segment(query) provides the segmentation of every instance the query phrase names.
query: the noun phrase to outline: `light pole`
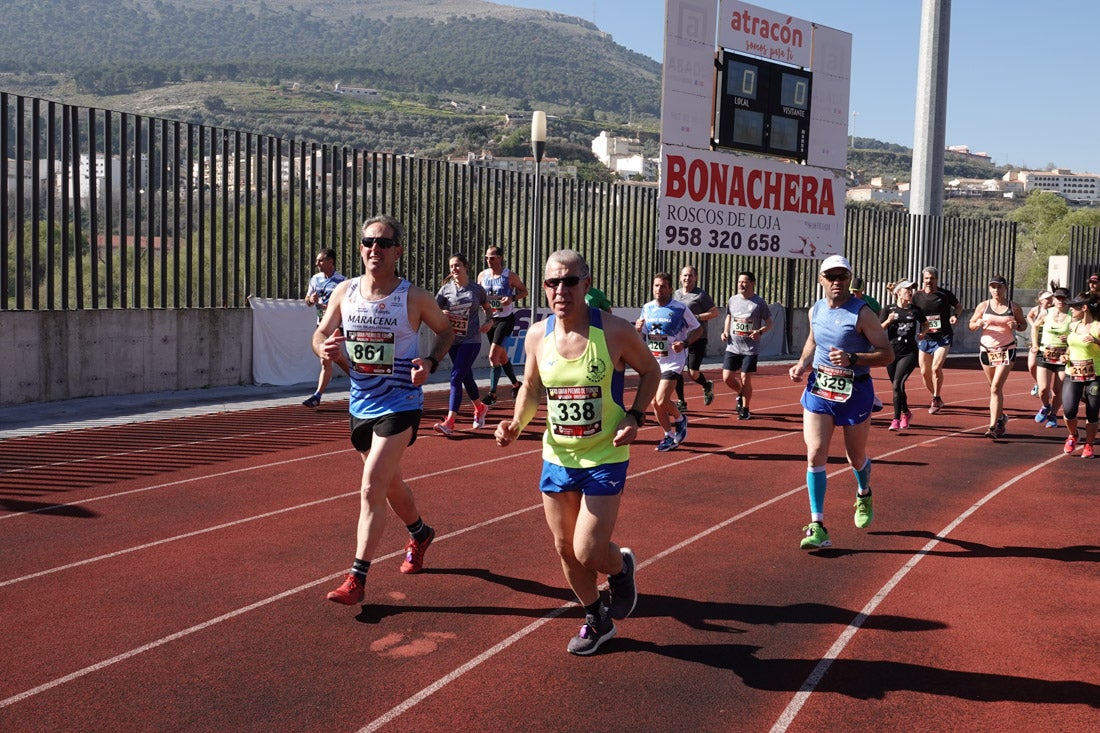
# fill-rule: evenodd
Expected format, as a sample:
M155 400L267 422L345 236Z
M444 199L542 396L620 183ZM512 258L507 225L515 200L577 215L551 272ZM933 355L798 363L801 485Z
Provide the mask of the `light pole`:
M544 111L534 111L532 116L531 137L532 150L535 161L535 172L531 245L531 277L528 288L529 292L531 316L529 328L533 328L538 318L538 308L541 303L542 291L541 283L543 279L540 273L541 198L541 162L545 151L546 135L546 117Z

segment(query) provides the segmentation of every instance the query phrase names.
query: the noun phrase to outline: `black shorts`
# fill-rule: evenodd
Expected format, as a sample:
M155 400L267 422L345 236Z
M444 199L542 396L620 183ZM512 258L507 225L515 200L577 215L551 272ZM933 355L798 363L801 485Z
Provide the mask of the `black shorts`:
M691 371L699 371L704 359L706 355L708 341L704 337L691 344L688 348L688 354L686 362L686 368Z
M364 453L370 451L373 436L387 437L399 434L411 427L409 447L415 442L417 435L417 430L422 414L422 410L414 410L393 413L370 419L350 416L351 433L350 437L352 445L358 451Z
M758 355L752 354L748 355L738 354L726 351L724 357L723 369L727 371L739 371L743 373L754 373L757 371Z
M1010 367L1014 364L1016 357L1016 347L1009 347L1003 350L1008 352L1007 357L1006 365ZM982 366L989 367L993 366L990 362L989 357L989 353L986 349L979 352L979 361Z
M491 327L488 333L490 344L503 345L506 339L511 336L515 325L515 313L502 318L493 318Z

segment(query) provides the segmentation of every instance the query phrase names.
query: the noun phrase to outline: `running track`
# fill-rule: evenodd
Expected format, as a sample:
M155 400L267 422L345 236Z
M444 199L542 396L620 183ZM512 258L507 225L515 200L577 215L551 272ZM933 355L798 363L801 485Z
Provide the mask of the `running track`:
M0 443L0 730L406 731L503 730L575 731L1088 730L1100 720L1100 635L1094 618L1100 583L1096 500L1100 463L1061 455L1064 431L1037 426L1026 372L1016 371L1008 383L1009 437L995 442L980 437L987 424L987 385L970 357L951 360L943 414L917 409L914 429L890 434L880 412L871 439L876 518L867 531L852 526L853 480L835 436L825 516L835 547L809 554L797 548L808 513L798 388L776 364L757 375L753 421L738 422L725 387L708 409L692 384L689 440L675 453L654 453L659 431L650 424L636 445L616 539L637 551L641 597L635 612L595 657L573 658L563 648L581 622L556 560L534 486L541 459L534 429L509 450L496 447L488 430L444 439L429 427L445 409L443 392L430 393L419 437L408 453L404 472L437 536L421 575L398 574L404 529L391 517L383 556L375 559L361 610L322 600L347 569L353 548L360 460L347 443L346 404L270 408L10 439ZM912 403L923 407L928 396L916 375L909 383Z

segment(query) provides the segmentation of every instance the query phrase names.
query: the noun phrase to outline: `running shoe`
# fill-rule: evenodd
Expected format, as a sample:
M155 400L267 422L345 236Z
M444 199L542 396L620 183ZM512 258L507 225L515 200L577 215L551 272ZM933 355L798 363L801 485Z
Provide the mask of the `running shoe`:
M1064 444L1064 453L1069 454L1073 453L1076 447L1076 436L1068 436Z
M584 656L593 654L606 641L616 636L616 628L610 617L608 608L601 605L598 614L586 614L586 621L577 635L568 643L567 650L571 654Z
M490 406L496 403L497 398L495 392L489 392L482 400L486 406Z
M711 405L714 399L713 386L713 382L708 380L705 387L704 392L704 405L707 406Z
M739 412L738 416L740 420L751 420L752 418L750 411L747 407L743 407Z
M800 549L812 550L831 546L831 542L827 531L821 522L814 521L803 528L804 536L800 544Z
M1035 422L1040 423L1044 423L1047 419L1051 408L1047 405L1043 405L1040 409L1035 416Z
M867 496L861 496L857 494L856 500L854 506L855 510L854 517L854 523L857 528L864 528L870 525L873 519L872 495L868 494Z
M480 406L476 404L474 406L474 416L472 426L475 429L480 429L485 427L488 410L488 406L483 403Z
M667 452L676 448L678 444L675 440L674 436L670 435L666 435L658 444L656 447L656 451L661 452Z
M426 551L434 539L435 533L434 528L429 528L429 533L426 539L422 542L417 542L410 538L405 548L405 558L400 568L400 572L406 574L414 574L422 570L424 555Z
M743 396L739 394L736 401L736 410L739 418L741 417L743 412L745 408Z
M1047 420L1045 424L1045 428L1056 428L1058 424L1058 419L1056 415L1050 415Z
M888 430L891 431L898 431L900 428L900 419L893 419L890 424Z
M637 597L635 578L636 561L633 551L628 548L621 548L620 550L623 560L623 567L620 576L608 576L608 583L610 594L610 602L609 607L611 618L618 620L626 619L635 608Z
M1038 384L1034 384L1030 391L1030 395L1034 397L1038 395L1039 389Z
M1006 415L1002 414L998 419L996 425L996 437L1000 438L1006 436L1006 428L1008 419Z
M995 439L998 437L996 427L990 427L984 432L983 437L991 439Z
M1094 458L1094 449L1092 443L1085 443L1082 449L1081 457L1083 458L1090 459Z
M433 430L447 437L452 437L455 431L454 424L446 421L433 424Z
M677 410L681 413L686 413L688 408L685 400L677 400L675 403Z
M935 395L932 399L928 412L931 414L937 414L942 410L944 405L942 399Z
M303 405L309 407L315 407L319 406L322 398L320 394L315 393L307 399L302 402Z
M909 429L912 416L912 412L907 410L901 413L901 417L899 423L899 429L902 430Z
M674 440L677 445L681 444L686 439L687 431L687 425L688 421L686 415L682 415L680 420L674 424Z
M511 390L512 388L512 394L513 400L517 399L522 383L518 382L513 384Z
M326 595L326 599L344 605L355 605L363 601L365 594L364 583L353 574L349 573L339 587Z

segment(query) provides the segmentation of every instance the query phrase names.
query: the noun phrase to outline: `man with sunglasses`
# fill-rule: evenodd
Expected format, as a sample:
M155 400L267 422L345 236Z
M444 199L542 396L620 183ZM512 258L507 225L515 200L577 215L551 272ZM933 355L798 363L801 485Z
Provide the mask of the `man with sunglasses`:
M496 390L502 371L512 384L513 399L517 396L520 386L504 342L512 335L515 325L515 301L527 297L529 291L516 273L503 266L502 251L499 247L491 246L486 249L485 259L487 267L478 274L477 283L487 292L492 310L492 325L489 331L490 350L489 357L491 367L489 392L483 399L484 405L493 405L496 401Z
M870 374L870 367L889 365L894 357L889 339L870 307L851 293L848 284L852 276L852 268L847 258L834 254L823 261L819 270L819 282L826 295L809 309L810 331L799 360L789 370L791 381L800 382L808 371L807 383L801 399L808 464L807 476L811 521L803 530L802 549L813 550L832 545L824 521L824 504L830 441L837 425L842 427L847 458L857 481L854 521L857 528L869 526L873 518L870 480L871 462L866 450L875 396Z
M447 353L454 337L453 329L431 294L397 275L397 264L403 252L404 228L396 219L382 214L363 223L360 252L365 274L339 284L313 337L314 353L333 359L345 352L352 368L350 394L351 442L364 461L354 563L341 585L327 595L327 599L347 606L363 602L365 577L384 532L387 503L404 523L410 534L401 573L420 572L425 552L435 536L433 528L423 523L412 493L401 474L400 461L405 449L415 441L423 406L422 386ZM429 354L421 357L418 350L420 324L427 325L436 335Z
M546 428L543 438L543 465L540 484L545 515L553 535L567 581L585 610L586 620L578 635L571 639L566 650L575 655L590 655L617 633L613 619L624 619L633 611L637 598L634 554L611 541L625 482L629 458L629 448L645 418L644 410L656 392L660 371L655 360L627 321L585 305L585 294L592 285L588 266L578 252L562 249L551 254L545 265L543 288L552 314L527 331L525 375L512 418L499 424L494 437L500 446L510 445L535 416L543 393L547 399ZM625 368L638 372L638 384L631 402L624 401ZM605 606L597 586L600 572L608 576L611 603Z

